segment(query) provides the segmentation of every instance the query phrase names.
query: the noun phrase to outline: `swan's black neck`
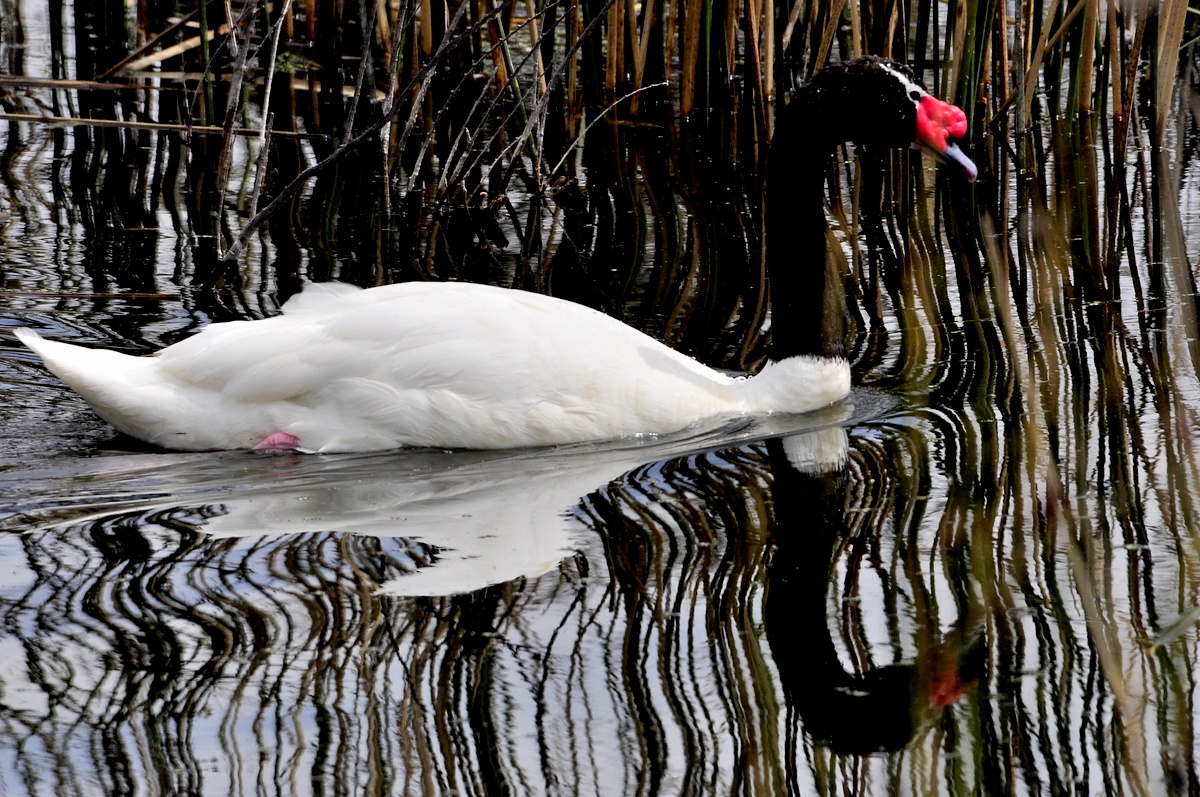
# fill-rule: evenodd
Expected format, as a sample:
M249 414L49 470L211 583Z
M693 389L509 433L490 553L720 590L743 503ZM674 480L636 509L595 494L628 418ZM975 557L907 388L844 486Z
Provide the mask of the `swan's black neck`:
M819 110L821 95L801 89L788 105L779 112L769 154L765 217L765 246L771 294L771 359L775 361L798 355L845 357L845 311L843 289L827 268L827 228L824 207L824 180L831 152L838 142L820 141L821 131L810 124Z
M870 58L829 66L793 94L791 101L777 112L775 129L770 148L766 185L765 240L772 306L772 344L769 355L775 361L798 355L845 357L845 296L840 277L827 265L827 230L824 207L824 178L837 145L848 140L881 147L905 147L915 139L915 106L893 74L903 66Z

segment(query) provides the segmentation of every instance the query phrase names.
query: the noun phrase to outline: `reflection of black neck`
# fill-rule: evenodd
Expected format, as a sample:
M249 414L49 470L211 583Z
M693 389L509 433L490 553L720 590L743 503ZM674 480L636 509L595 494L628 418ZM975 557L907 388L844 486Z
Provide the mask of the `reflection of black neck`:
M820 475L802 474L789 463L780 439L768 443L773 478L774 532L775 549L768 572L764 619L767 635L786 697L802 719L805 730L815 738L827 742L835 752L866 752L901 749L913 734L913 668L909 666L878 667L860 676L844 672L828 626L826 599L836 547L845 533L845 470Z
M769 155L766 188L765 235L767 265L770 278L772 310L772 336L771 359L778 361L794 355L807 354L832 357L844 357L844 293L839 280L829 278L826 262L826 224L824 206L824 179L830 156L840 140L819 122L831 116L826 92L808 87L798 90L790 103L778 112Z

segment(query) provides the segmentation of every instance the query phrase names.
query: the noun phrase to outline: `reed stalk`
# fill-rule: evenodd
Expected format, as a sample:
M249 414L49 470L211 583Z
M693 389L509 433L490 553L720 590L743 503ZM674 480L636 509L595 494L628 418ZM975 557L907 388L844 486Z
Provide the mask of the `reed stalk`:
M201 60L204 76L202 83L204 101L202 105L204 122L210 125L212 121L214 105L212 65L210 50L210 43L217 33L210 28L208 13L209 1L203 0L198 5L198 10L200 33L198 44L201 52Z
M1157 147L1164 146L1167 123L1171 108L1179 61L1180 50L1188 9L1187 0L1163 0L1158 9L1158 26L1157 47L1154 62L1154 89L1153 98L1155 111L1152 142Z
M833 0L829 11L829 15L826 19L822 31L815 61L810 66L810 72L814 72L829 59L833 40L843 12L846 6L847 0Z
M1081 36L1081 49L1078 61L1077 77L1073 94L1079 113L1090 114L1093 108L1094 86L1094 64L1096 56L1096 45L1100 12L1100 0L1085 0L1086 7Z

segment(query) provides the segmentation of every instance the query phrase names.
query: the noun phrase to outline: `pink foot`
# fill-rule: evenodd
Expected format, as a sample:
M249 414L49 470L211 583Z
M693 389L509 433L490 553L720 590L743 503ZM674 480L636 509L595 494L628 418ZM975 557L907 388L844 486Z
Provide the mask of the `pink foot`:
M293 450L298 447L300 440L298 437L284 432L275 432L265 438L255 446L253 450L258 451L264 450L271 451L282 451Z

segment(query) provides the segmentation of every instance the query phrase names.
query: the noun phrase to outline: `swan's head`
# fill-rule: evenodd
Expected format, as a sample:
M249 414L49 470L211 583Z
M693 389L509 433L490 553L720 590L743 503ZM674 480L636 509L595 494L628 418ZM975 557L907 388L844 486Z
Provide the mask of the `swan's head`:
M974 181L977 175L976 165L961 151L956 142L965 136L968 128L967 117L961 108L930 95L911 70L905 65L880 59L878 66L899 88L915 111L915 134L911 145L941 160L959 166L969 181ZM895 91L894 85L890 90Z
M826 120L830 128L841 128L835 137L842 141L847 138L861 144L894 148L912 146L960 169L968 180L974 181L977 173L975 165L956 144L967 134L967 117L961 108L931 96L910 68L901 63L877 57L867 57L828 65L802 90L820 99L826 114L835 117Z

